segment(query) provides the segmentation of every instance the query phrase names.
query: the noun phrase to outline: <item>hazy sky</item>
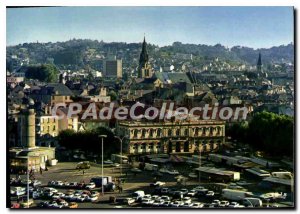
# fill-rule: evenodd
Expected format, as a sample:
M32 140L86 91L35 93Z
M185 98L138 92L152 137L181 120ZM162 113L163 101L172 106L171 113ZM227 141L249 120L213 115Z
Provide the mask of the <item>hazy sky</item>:
M29 8L7 9L7 45L13 45L26 42L49 42L64 41L74 38L102 40L106 42L141 42L145 32L147 41L161 46L171 44L175 41L179 41L183 43L205 44L214 45L218 43L231 47L235 45L242 45L256 48L276 46L293 42L293 7L53 7L51 8Z

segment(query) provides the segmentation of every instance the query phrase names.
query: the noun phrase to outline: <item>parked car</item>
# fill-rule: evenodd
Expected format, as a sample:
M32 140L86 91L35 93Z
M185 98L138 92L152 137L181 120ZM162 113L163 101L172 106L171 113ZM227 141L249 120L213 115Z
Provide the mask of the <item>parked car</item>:
M52 199L59 199L64 197L65 195L65 194L61 192L56 192L58 193L54 193L52 196Z
M231 202L228 207L233 208L239 207L239 203L237 202Z
M204 207L204 204L203 203L195 202L196 203L192 203L191 208L200 208Z
M78 204L75 202L70 202L69 204L69 208L78 208Z
M89 161L82 161L84 162L79 162L76 167L76 169L89 169L90 168L90 164Z
M134 203L135 203L135 199L133 198L125 198L123 201L124 204L131 205Z
M26 208L32 206L34 203L33 199L28 199L30 200L26 199L24 201L20 203L20 205L22 208Z
M218 207L220 205L220 201L218 200L213 200L211 204L210 203L209 207Z
M219 205L219 207L228 207L230 203L228 202L230 201L221 201Z
M188 196L192 197L196 195L197 193L197 191L193 189L194 190L190 190L187 194Z
M11 206L12 209L17 209L21 207L20 203L12 203Z
M174 201L170 203L170 207L178 207L182 205L184 203L180 201Z
M191 203L192 201L190 197L184 197L183 200L183 202L186 202Z
M158 181L154 183L150 183L150 186L162 186L166 184L165 182Z
M63 187L64 186L64 182L60 181L55 181L53 185L53 186L58 187Z
M167 173L171 175L179 175L180 173L176 170L167 170Z
M95 183L93 182L90 183L85 186L87 189L92 189L96 187Z
M208 191L205 196L208 197L213 197L215 195L214 191Z
M141 201L142 199L145 195L144 191L140 190L139 191L135 191L132 195L132 196L135 200L136 201Z
M154 202L155 201L150 198L143 198L141 204L144 205L149 206L147 205L152 205Z
M188 193L189 192L188 189L182 189L180 190L185 197Z
M153 206L161 206L164 202L164 200L159 198L155 200L154 201Z
M41 181L35 180L30 184L34 187L36 187L41 185L42 184Z

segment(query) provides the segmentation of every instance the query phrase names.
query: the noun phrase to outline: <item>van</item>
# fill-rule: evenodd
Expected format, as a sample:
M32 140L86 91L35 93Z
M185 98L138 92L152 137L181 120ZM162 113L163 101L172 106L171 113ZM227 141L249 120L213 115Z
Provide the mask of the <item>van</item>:
M90 164L89 161L85 161L83 162L79 162L76 167L76 169L89 169L90 168Z
M258 198L250 198L246 197L248 198L244 198L242 202L242 204L246 206L250 206L251 208L251 206L256 207L262 207L262 200Z
M244 199L245 198L250 196L250 198L253 194L250 192L248 192L240 190L227 189L223 189L222 192L222 197L229 200L240 201Z
M139 190L139 191L134 192L132 195L132 196L135 200L136 201L141 201L142 199L145 195L144 191Z

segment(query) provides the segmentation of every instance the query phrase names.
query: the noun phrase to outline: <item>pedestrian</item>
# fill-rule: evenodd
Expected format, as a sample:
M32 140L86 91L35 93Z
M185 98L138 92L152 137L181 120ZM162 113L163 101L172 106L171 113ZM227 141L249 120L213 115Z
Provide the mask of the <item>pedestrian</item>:
M42 176L42 167L40 167L40 173Z
M120 191L122 194L123 190L122 186L120 186L120 187Z
M85 172L83 169L83 176Z

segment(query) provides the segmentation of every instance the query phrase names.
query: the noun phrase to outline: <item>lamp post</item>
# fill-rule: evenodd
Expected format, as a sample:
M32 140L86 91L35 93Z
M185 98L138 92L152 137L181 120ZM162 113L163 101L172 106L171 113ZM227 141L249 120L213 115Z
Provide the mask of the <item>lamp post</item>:
M122 177L122 165L123 161L122 156L122 149L123 145L122 147L123 141L123 139L127 137L126 135L121 138L117 136L114 137L120 141L120 157L121 155L120 160L120 174Z
M202 144L199 144L199 184L200 186L201 178L200 174L201 160L201 150Z
M102 177L101 181L102 189L101 187L102 191L102 195L104 195L103 179L103 138L105 138L108 136L106 135L100 135L97 137L101 138L101 150L102 154L101 157L102 161L101 172Z

